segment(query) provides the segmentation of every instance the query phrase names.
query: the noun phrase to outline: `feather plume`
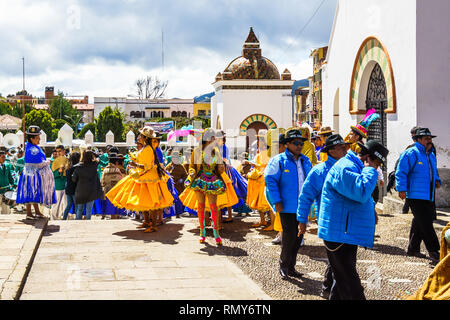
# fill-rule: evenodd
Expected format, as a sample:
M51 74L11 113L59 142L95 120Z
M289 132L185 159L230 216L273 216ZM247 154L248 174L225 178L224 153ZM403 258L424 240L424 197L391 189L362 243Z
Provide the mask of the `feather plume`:
M367 129L370 125L370 124L378 119L380 119L380 115L378 113L377 114L375 109L370 109L366 114L365 118L360 122L360 125Z

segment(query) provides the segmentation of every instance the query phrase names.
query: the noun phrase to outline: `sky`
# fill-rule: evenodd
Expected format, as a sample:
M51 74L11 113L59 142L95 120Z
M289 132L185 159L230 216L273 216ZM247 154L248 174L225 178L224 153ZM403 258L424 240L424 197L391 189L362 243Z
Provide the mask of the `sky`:
M296 81L312 75L313 66L309 56L312 49L328 45L337 0L124 0L33 1L21 0L0 0L0 87L0 93L4 96L22 90L22 57L25 57L25 89L34 96L42 97L46 86L55 86L55 92L61 91L70 96L88 96L91 104L95 97L136 95L136 79L152 76L168 82L166 98L190 98L214 91L212 84L218 72L222 72L233 59L241 55L242 47L251 26L259 40L263 55L275 63L281 73L287 67ZM164 67L162 63L162 47L164 47Z

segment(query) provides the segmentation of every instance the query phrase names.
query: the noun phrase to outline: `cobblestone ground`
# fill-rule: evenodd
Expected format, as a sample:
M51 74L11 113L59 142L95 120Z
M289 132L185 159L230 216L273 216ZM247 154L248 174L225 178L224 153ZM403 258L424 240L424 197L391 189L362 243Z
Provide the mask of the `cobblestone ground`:
M287 300L293 299L312 300L323 299L319 296L326 265L326 253L322 240L318 238L316 234L309 232L305 235L305 244L299 251L296 270L305 274L303 279L294 279L288 282L281 280L278 270L278 264L281 247L271 243L277 232L273 231L251 230L250 225L260 220L253 214L251 217L235 218L233 222L226 225L221 234L224 239L224 250L228 251L229 258L233 261L272 298ZM414 293L421 286L433 268L428 259L419 258L406 256L405 251L407 247L412 214L379 215L379 221L376 229L375 244L373 249L358 248L357 261L357 269L365 289L366 298L370 300L395 300ZM434 224L439 240L442 228L450 221L450 212L440 212ZM314 232L317 226L314 222L308 229ZM423 242L421 252L427 254Z
M68 223L50 220L24 288L22 299L45 298L53 297L48 293L59 294L62 289L54 288L50 290L48 283L57 286L55 264L62 268L67 265L65 254L79 256L80 260L69 259L71 263L82 263L87 270L93 268L114 269L119 276L125 267L129 279L103 279L90 271L86 288L80 288L80 292L68 292L58 298L80 298L79 293L85 294L81 298L92 298L91 290L95 291L96 298L112 299L137 298L149 285L163 287L167 285L165 299L177 298L172 294L193 286L194 293L198 293L198 279L206 277L210 283L211 270L203 272L198 267L200 256L206 256L207 262L218 267L217 272L212 272L221 280L211 290L220 299L238 298L239 294L219 289L231 287L225 283L241 272L243 276L238 282L245 282L248 277L272 299L291 300L321 300L320 291L326 264L326 252L322 242L313 231L318 227L313 223L305 237L305 244L299 251L297 259L297 270L305 274L303 279L281 280L278 270L278 263L281 247L271 243L277 232L251 228L259 219L257 213L247 217L235 217L232 223L224 224L221 233L224 243L223 247L215 246L211 228L207 232L207 245L198 244L198 219L184 214L181 219L172 219L156 233L144 234L133 227L139 222L108 220L100 221L100 217L93 217L94 222ZM428 259L405 256L412 214L380 215L376 230L375 245L373 249L358 248L357 268L368 300L395 300L414 293L423 283L433 268ZM450 221L450 211L438 212L435 229L439 239L442 228ZM155 268L157 274L144 281L138 281L144 268ZM237 272L230 266L224 269L224 259L231 260L241 271ZM170 266L178 268L176 272L168 272L161 270ZM42 283L43 271L48 272L46 284ZM150 295L150 289L148 298L155 299L154 292ZM191 262L197 263L196 267L188 266ZM194 269L198 270L194 276L190 274ZM427 253L423 243L422 252ZM125 292L122 284L128 285ZM135 289L136 284L142 286ZM105 295L99 295L101 290Z

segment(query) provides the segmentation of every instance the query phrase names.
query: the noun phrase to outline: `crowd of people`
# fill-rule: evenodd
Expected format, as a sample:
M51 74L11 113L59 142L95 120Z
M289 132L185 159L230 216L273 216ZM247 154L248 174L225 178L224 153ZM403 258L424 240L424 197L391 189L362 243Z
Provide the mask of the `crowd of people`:
M40 128L32 125L26 132L27 142L24 150L0 152L0 193L2 197L2 213L9 213L9 207L5 193L17 189L15 205L25 207L27 217L31 219L45 217L40 208L50 208L49 215L52 219L69 219L69 214L79 220L89 220L93 214L111 218L132 217L142 222L137 228L154 233L167 217L179 217L185 212L198 217L200 244L207 241L206 227L211 226L216 244L222 246L220 231L225 223L233 222L233 211L239 216L257 213L260 221L251 227L279 231L272 243L281 244L279 271L283 281L293 277L301 278L303 274L295 269L297 255L310 222L315 221L318 226L318 237L323 240L328 259L321 296L334 300L345 299L366 299L356 267L357 246L372 248L378 219L375 206L379 196L379 187L384 185L382 168L385 164L389 150L378 141L368 139L368 127L380 116L370 109L365 118L355 126L351 126L349 134L344 138L327 126L314 133L309 127L299 127L271 129L256 136L255 144L249 147L253 155L245 152L239 155L239 165L235 168L232 163L224 131L209 128L203 131L200 146L182 152L169 148L163 152L160 147L161 136L151 127L146 126L139 131L137 146L124 155L115 147L107 145L105 153L91 147L70 150L58 145L48 160L39 145ZM432 143L433 136L429 129L416 127L412 131L413 144L401 154L390 182L413 213L409 244L405 254L424 257L420 252L420 245L423 240L433 262L439 261L439 244L432 222L436 218L435 191L441 184L437 170L436 152Z

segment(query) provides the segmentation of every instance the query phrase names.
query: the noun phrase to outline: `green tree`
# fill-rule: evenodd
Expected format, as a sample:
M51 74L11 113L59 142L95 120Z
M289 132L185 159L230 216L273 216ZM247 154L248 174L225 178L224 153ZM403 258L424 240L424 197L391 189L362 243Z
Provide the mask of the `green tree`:
M64 94L60 91L56 97L50 102L48 111L53 119L62 119L68 122L69 125L75 130L76 123L73 123L82 115L73 107L71 102L64 98Z
M51 116L46 110L32 110L31 112L27 113L23 119L25 123L25 129L32 125L40 126L38 127L47 134L47 141L54 141L57 137L58 131L55 127L54 119Z
M96 139L96 135L97 127L95 122L93 122L85 125L79 133L78 136L79 139L84 139L86 132L90 130L94 136L94 141L98 141Z
M11 115L15 117L22 118L23 118L24 113L25 115L33 110L34 110L31 102L26 102L24 106L23 103L16 103L12 108ZM26 108L25 109L25 110L22 109Z
M124 116L117 107L111 109L111 106L107 106L99 115L97 119L97 139L100 141L105 141L106 137L106 133L111 130L113 132L115 141L119 142L124 141L123 135L124 129Z
M11 116L13 109L11 105L5 101L1 100L0 101L0 115L10 114Z

